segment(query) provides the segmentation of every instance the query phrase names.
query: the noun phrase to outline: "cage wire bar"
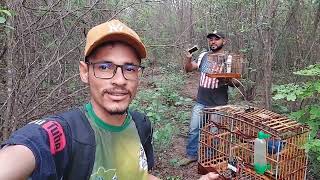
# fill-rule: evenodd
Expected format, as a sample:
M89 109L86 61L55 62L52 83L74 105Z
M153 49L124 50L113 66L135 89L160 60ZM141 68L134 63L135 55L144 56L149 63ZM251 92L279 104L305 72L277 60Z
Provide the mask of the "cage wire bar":
M303 125L282 115L263 109L252 107L248 108L240 106L230 105L211 108L205 108L201 114L198 156L198 170L200 174L204 174L208 172L218 172L223 179L264 180L299 180L306 179L307 161L307 155L303 147L309 137L310 129L305 125ZM267 144L267 163L270 164L270 168L265 174L261 175L255 173L253 166L254 144L254 140L260 130L272 136L266 140Z

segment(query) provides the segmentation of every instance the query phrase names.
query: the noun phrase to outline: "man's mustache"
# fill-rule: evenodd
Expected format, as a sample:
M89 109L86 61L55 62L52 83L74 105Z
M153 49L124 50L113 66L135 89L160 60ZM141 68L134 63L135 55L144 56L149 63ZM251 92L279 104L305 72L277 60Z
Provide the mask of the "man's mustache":
M120 87L113 87L115 88L107 89L103 90L103 94L129 94L131 98L132 93L128 90L124 88Z

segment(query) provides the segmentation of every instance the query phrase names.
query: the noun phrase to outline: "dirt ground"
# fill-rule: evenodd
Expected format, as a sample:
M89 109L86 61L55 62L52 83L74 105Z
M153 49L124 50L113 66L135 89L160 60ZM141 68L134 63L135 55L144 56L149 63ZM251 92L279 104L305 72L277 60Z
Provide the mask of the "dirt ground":
M181 127L182 131L177 136L173 138L172 146L164 152L158 153L156 151L156 165L153 172L154 174L163 179L174 180L194 180L199 178L201 176L197 172L197 163L192 163L187 166L183 167L179 167L177 164L179 160L185 155L185 151L187 136L187 132L188 128L187 125L183 125L187 127ZM186 86L181 93L184 97L188 97L195 100L198 87L199 73L195 72L193 73L189 73L186 82Z
M163 179L178 180L194 180L199 178L200 176L197 172L197 163L192 163L184 167L181 167L177 166L176 161L177 161L182 157L183 157L185 153L186 137L182 137L180 136L173 139L172 147L167 150L166 152L162 152L161 155L162 156L156 155L156 166L154 172L154 174Z

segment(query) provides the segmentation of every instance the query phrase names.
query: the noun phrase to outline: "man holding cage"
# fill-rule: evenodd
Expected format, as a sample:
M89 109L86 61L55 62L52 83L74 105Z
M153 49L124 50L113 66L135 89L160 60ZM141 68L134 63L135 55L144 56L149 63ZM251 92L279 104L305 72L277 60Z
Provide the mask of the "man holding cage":
M231 78L226 78L207 76L210 74L217 74L222 73L225 69L229 70L228 69L227 59L232 58L224 49L224 46L226 42L224 33L219 32L215 31L210 33L206 36L208 41L209 51L201 53L196 61L192 61L192 51L187 51L185 59L185 65L184 67L186 72L190 72L196 70L200 70L200 79L196 102L193 108L192 113L189 130L188 140L186 148L187 157L182 159L179 164L182 166L187 165L198 160L198 156L199 124L201 120L200 112L206 107L213 107L222 105L226 105L228 101L228 86L234 86L239 84Z

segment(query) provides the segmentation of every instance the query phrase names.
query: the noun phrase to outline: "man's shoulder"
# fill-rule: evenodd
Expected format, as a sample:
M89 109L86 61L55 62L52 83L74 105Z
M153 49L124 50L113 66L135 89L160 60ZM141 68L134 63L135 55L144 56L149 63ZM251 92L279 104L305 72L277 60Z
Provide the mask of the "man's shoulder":
M205 51L203 52L201 52L198 57L198 59L201 59L209 52Z
M209 52L205 51L201 53L200 53L198 57L197 62L198 70L200 68L202 61L204 58L206 54L209 54L207 53Z

